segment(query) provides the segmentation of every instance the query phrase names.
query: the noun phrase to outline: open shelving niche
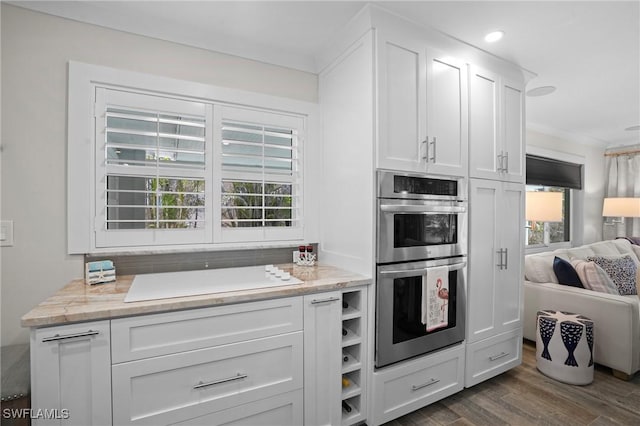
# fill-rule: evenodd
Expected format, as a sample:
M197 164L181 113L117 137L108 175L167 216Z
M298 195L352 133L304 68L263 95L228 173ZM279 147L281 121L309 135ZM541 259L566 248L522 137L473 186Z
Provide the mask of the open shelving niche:
M342 366L341 371L343 379L347 379L349 384L342 388L341 402L342 406L342 425L351 425L365 421L364 389L365 373L364 369L365 343L364 339L366 327L366 297L363 288L343 291L342 326ZM349 412L346 407L351 408Z

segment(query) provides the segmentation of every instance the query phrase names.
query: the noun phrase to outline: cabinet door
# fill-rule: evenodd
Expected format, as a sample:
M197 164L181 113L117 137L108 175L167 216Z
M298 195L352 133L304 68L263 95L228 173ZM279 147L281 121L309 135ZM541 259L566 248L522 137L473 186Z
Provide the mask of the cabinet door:
M497 332L496 311L500 307L496 305L495 295L500 290L497 285L498 281L499 244L498 213L501 208L501 182L495 181L471 179L469 194L470 229L468 265L468 304L467 341L471 343L476 342L493 335Z
M500 135L498 130L500 125L499 120L499 78L497 74L471 65L469 76L470 81L469 100L470 109L469 116L470 177L494 179L500 179L500 155L504 155L504 151L501 147Z
M304 296L304 372L305 384L304 389L305 425L339 425L341 421L340 399L341 391L340 375L341 371L340 357L341 345L341 303L342 297L340 292L330 292Z
M380 31L378 35L378 103L379 107L378 160L378 167L397 170L424 172L426 168L425 158L426 154L426 65L424 44L417 40L389 32Z
M496 305L498 309L498 317L499 331L513 330L520 327L522 322L521 315L522 303L523 275L522 270L524 239L525 232L524 225L524 203L525 189L523 184L504 183L501 193L501 200L499 214L499 230L501 237L500 246L504 251L503 268L498 270L499 281L496 290Z
M427 66L427 169L428 173L467 176L468 142L468 124L467 75L466 64L442 53L429 49L426 54Z
M109 320L70 325L35 329L31 330L31 390L32 406L34 410L45 409L49 410L56 409L60 417L65 417L65 409L69 417L62 424L87 425L111 425L111 382L110 333ZM39 418L32 421L34 425L61 424L61 420Z
M468 342L473 343L509 330L515 329L521 326L522 293L523 280L522 275L522 252L524 233L524 185L504 182L472 179L470 183L470 229L468 307Z
M503 79L502 85L503 125L503 134L502 138L505 154L504 164L505 174L504 179L509 181L524 183L525 179L524 130L524 93L523 86Z

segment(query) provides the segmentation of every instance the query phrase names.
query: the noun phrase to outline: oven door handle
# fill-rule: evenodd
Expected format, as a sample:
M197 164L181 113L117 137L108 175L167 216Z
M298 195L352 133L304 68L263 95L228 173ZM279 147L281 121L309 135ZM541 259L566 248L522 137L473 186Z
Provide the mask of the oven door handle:
M430 214L447 213L466 213L466 207L462 206L436 206L414 205L381 204L379 209L383 212L412 213Z
M397 277L414 276L418 273L427 273L431 269L436 267L431 266L429 267L421 268L405 270L384 270L379 272L381 275L386 277L392 275ZM449 272L458 270L462 269L466 266L466 262L459 263L448 265L442 265L448 267Z

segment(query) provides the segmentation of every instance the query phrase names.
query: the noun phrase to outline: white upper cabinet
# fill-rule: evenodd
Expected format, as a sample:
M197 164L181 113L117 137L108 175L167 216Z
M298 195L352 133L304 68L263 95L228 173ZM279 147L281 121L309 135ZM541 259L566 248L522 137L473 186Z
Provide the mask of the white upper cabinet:
M495 73L475 66L471 66L469 80L470 96L469 103L470 107L469 126L470 177L492 179L524 183L524 98L523 85L512 82Z
M461 61L434 50L428 49L426 54L427 66L427 171L431 173L465 176L467 172L468 144L468 112L467 65Z
M378 129L379 133L378 156L377 168L465 176L467 169L467 81L465 64L428 47L422 39L387 30L378 32Z
M507 181L523 183L525 180L525 154L524 131L525 126L524 107L524 86L503 78L501 87L502 91L501 97L503 108L502 116L504 121L502 132L504 150L506 155L504 167Z

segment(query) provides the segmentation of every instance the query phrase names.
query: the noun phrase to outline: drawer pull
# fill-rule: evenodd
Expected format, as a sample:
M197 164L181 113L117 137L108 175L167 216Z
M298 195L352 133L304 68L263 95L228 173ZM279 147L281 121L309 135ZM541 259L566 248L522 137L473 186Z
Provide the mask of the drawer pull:
M85 332L68 334L64 335L56 334L50 337L46 337L42 339L42 342L47 342L56 341L74 338L92 336L100 334L100 331L89 330Z
M237 373L237 375L232 377L218 380L206 383L204 383L201 381L196 385L192 388L195 390L201 389L207 387L229 382L243 379L249 377L245 374L243 374Z
M490 361L494 361L507 356L509 355L509 353L501 352L501 353L497 355L491 356L489 358Z
M433 385L439 382L441 380L437 379L433 379L433 377L430 381L420 385L413 385L412 387L412 391L414 391Z
M323 299L314 299L309 303L314 304L319 304L332 302L340 300L340 298L338 297L329 297L331 298Z

